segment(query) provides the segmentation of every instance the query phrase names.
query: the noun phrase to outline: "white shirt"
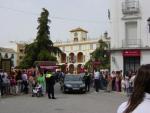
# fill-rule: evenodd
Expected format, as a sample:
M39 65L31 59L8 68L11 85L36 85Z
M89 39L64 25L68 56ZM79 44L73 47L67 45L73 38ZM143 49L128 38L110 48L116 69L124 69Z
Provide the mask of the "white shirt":
M150 113L150 94L146 93L144 99L141 103L142 104L140 104L136 107L132 113ZM127 102L123 102L125 103L122 103L119 107L117 111L117 113L123 113L124 111L127 107Z
M100 75L100 71L99 73L98 71L94 73L94 79L99 79Z
M125 80L123 78L121 81L121 86L122 88L126 88Z
M132 85L132 87L134 87L134 83L135 75L133 75L130 80L130 82Z
M28 74L24 73L22 75L22 80L26 80L25 81L29 78L27 78L27 75Z

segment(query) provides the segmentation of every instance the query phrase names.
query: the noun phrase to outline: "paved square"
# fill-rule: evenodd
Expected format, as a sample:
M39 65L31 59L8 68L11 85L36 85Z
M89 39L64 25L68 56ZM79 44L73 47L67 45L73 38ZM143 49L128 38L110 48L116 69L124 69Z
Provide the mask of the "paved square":
M127 100L126 96L119 93L114 92L110 93L107 93L103 91L101 91L98 93L91 91L90 93L84 94L63 94L57 89L55 94L57 98L56 100L48 99L47 96L43 97L32 97L29 95L18 96L12 97L4 98L0 100L0 113L116 113L117 108L119 104L120 104L124 101Z

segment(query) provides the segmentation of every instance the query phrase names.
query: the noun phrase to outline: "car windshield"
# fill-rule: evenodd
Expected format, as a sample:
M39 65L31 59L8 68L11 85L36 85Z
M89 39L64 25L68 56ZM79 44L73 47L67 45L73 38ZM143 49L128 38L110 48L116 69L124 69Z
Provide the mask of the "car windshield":
M65 80L66 81L81 81L82 79L82 77L77 75L66 75Z

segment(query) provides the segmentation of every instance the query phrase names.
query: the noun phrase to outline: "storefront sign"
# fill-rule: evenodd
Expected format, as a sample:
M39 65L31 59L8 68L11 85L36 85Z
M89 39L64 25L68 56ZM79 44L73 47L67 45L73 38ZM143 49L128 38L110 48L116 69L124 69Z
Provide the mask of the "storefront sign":
M127 57L131 57L134 56L132 57L137 56L141 56L141 51L139 50L125 50L122 52L123 56Z

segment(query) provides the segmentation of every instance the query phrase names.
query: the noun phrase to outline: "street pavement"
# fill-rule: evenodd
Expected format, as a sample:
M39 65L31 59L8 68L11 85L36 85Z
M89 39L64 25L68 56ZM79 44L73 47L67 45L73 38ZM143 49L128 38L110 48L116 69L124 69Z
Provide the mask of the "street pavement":
M101 90L101 91L97 93L96 93L93 88L89 93L83 94L62 94L60 90L58 83L55 87L55 95L57 99L53 100L48 98L47 96L41 97L31 97L31 95L29 95L13 96L4 98L0 98L0 113L116 113L117 109L118 106L123 102L127 100L127 97L124 95L120 93L114 92L108 93Z

